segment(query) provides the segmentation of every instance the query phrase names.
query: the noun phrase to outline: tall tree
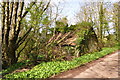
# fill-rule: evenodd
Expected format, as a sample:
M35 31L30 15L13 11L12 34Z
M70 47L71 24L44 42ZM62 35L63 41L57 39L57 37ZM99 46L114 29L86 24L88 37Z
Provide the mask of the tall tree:
M2 17L2 53L3 63L3 67L6 66L8 66L17 62L18 58L18 54L17 56L16 51L21 44L23 43L30 32L32 28L29 28L27 32L23 35L21 39L19 39L19 34L21 31L21 23L22 19L26 16L29 11L35 3L35 2L30 3L29 7L25 9L27 10L24 11L23 8L24 10L24 2L11 2L7 1L9 2L3 2L2 5L2 14L3 12Z
M115 3L114 2L113 7L114 5L112 13L113 17L112 16L112 21L114 24L114 28L116 36L116 40L119 41L119 11L120 13L119 8L119 3L117 3L119 2Z
M46 3L44 2L39 3L35 4L35 6L33 6L29 14L28 13L29 17L29 21L28 19L24 19L29 22L25 23L25 21L22 23L26 24L30 24L28 25L26 25L25 28L29 28L31 26L33 26L32 29L31 33L29 34L30 36L26 39L29 40L28 44L24 50L22 51L22 55L26 57L22 57L25 59L30 57L29 56L34 54L35 55L41 54L43 52L39 51L42 49L42 51L44 47L45 49L45 44L46 44L48 37L49 39L48 35L48 31L50 23L50 21L46 10L48 10L49 8L49 7L48 5L47 7L45 11L44 10L46 8L43 7L46 7L45 5ZM26 31L25 29L23 30ZM44 11L44 13L42 12ZM35 61L35 58L34 59Z
M100 25L99 29L100 33L99 38L100 36L100 40L102 43L103 36L103 32L104 20L104 13L103 6L103 2L100 2L99 11L99 17Z
M93 28L94 24L91 22L87 22L83 21L82 23L78 23L77 26L76 30L77 28L78 32L77 30L77 37L78 35L76 42L77 46L76 47L76 52L77 56L87 53L96 52L94 51L99 51L101 48L101 46L98 40L98 38Z
M24 47L20 50L19 51L18 53L17 49L25 42L27 43L26 39L31 31L33 27L33 25L31 25L31 26L27 28L26 32L24 34L20 34L22 33L24 28L22 27L24 26L21 26L23 20L29 12L32 7L37 3L35 2L31 2L25 6L25 3L23 2L11 2L7 1L9 2L2 2L2 59L3 69L6 65L6 67L11 65L17 62L21 52L25 47L27 45L23 46ZM46 5L42 5L41 8L42 6L41 14L40 12L41 15L45 12L49 5L50 4L50 0L49 0Z
M120 13L119 15L120 11L120 2L118 2L118 40L120 43L120 31L119 33L120 29Z

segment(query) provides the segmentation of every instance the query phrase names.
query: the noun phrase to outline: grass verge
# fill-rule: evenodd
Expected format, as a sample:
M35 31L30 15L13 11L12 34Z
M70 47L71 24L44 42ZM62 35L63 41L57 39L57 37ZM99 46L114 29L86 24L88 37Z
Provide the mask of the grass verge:
M117 47L109 48L103 48L102 51L98 52L97 52L86 54L80 57L76 58L71 61L57 61L47 62L43 62L38 65L37 65L33 68L31 70L23 72L15 73L8 74L3 77L8 78L47 78L53 75L57 74L61 72L66 71L73 68L77 67L81 65L97 59L106 55L115 51L119 49L118 45Z

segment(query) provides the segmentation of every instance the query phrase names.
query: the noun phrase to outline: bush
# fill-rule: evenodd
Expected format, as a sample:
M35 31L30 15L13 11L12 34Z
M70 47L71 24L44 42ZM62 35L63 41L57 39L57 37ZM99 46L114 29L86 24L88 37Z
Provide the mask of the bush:
M7 78L47 78L55 74L57 74L64 71L77 67L81 65L97 59L106 55L114 51L118 50L118 45L117 47L111 48L103 48L102 51L98 52L97 52L86 54L80 57L76 58L71 61L56 61L48 62L44 62L36 66L30 70L28 71L16 73L8 74L4 76Z
M10 73L19 68L21 68L21 67L26 65L28 61L23 61L25 62L18 62L17 64L13 64L13 65L6 69L1 71L0 74L1 76L1 74L4 75Z

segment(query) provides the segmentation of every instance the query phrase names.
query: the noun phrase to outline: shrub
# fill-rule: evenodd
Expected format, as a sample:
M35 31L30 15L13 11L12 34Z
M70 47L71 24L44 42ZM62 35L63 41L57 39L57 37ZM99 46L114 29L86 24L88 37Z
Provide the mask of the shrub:
M114 51L118 50L119 47L117 46L118 47L108 48L103 48L102 51L98 52L97 52L86 54L80 57L76 58L71 61L58 61L44 62L36 66L30 70L28 71L16 73L8 74L4 76L7 78L47 78L55 74L57 74L64 71L74 68L89 62L95 60L108 54Z

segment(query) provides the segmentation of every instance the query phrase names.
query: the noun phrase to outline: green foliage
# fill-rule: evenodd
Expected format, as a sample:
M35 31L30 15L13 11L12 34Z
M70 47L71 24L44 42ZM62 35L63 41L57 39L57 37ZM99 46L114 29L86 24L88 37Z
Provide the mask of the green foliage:
M78 37L80 38L77 38L76 43L77 45L81 44L79 43L85 38L83 37Z
M28 37L25 42L28 41L27 45L26 46L23 50L20 55L19 61L29 59L33 61L35 61L36 60L38 55L40 54L44 54L39 50L44 50L45 47L47 42L51 36L52 35L47 34L50 33L50 26L49 28L51 21L49 17L47 12L46 14L46 11L44 11L45 6L46 2L42 1L41 2L34 5L29 13L30 14L26 17L27 18L23 20L22 25L26 27L23 29L25 33L31 26L32 28L32 29ZM24 47L25 43L23 43L17 51L19 51Z
M68 32L68 25L65 26L64 24L62 27L56 27L56 32L59 32L64 33Z
M0 74L2 74L2 75L10 73L19 68L21 68L21 67L26 65L29 61L30 60L27 60L23 62L18 62L17 64L13 64L13 65L6 69L1 71Z
M6 78L47 78L55 74L57 74L64 71L74 68L81 65L89 62L104 56L114 51L118 50L118 45L117 47L109 48L103 48L102 51L98 52L97 52L86 54L78 58L76 58L71 61L59 61L45 62L41 63L30 70L28 71L16 73L12 73L12 74L5 75Z
M42 60L46 59L45 58L45 55L39 55L38 54L37 59Z
M118 45L120 50L120 43L120 42L119 41L116 45L117 47Z
M29 54L29 59L32 61L36 61L37 59L38 54L32 53Z
M72 26L68 27L68 32L71 31L75 31L75 30L77 26L78 25L70 25Z
M77 24L77 25L85 28L90 28L88 27L93 26L93 23L91 22L81 21L83 22Z
M47 61L59 61L63 60L64 57L67 56L65 51L64 48L60 47L62 48L59 48L56 46L53 45L57 45L53 43L53 44L50 45L52 46L47 47L46 51L45 49L46 53L45 53Z
M105 36L105 38L103 38L104 46L108 47L106 46L111 47L115 45L117 45L115 44L119 42L116 40L116 35L112 34L107 35L109 36Z
M62 18L62 19L55 22L55 26L56 24L55 28L56 30L54 31L64 33L68 32L68 27L67 18Z
M67 46L65 48L64 46L65 52L66 50L67 55L73 56L75 52L75 47Z
M78 27L76 27L79 31L77 31L76 35L77 33L78 37L76 41L76 45L77 43L79 45L84 38L84 36L88 34L90 27L94 25L92 24L94 23L88 22L83 21L83 22L77 24ZM79 29L80 29L81 30L79 30Z

